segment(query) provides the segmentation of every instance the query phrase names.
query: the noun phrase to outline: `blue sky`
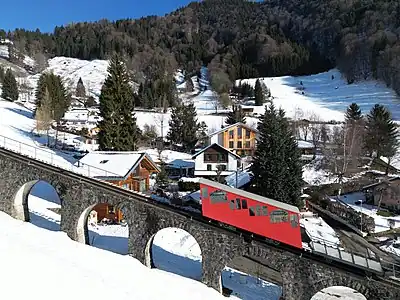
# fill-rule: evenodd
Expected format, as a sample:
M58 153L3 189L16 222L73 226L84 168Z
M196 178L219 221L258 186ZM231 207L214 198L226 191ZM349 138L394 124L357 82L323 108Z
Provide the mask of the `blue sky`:
M52 32L56 25L64 25L72 22L87 21L95 21L104 18L113 20L125 18L137 18L149 15L163 15L185 5L193 1L187 0L12 0L10 1L2 1L1 7L0 28L6 30L11 30L17 28L23 28L33 30L37 28L44 32Z

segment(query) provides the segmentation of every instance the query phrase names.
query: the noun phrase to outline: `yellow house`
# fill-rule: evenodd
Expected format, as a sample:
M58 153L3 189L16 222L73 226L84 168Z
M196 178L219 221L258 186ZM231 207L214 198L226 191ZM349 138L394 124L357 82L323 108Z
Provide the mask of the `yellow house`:
M220 145L225 148L240 156L253 156L256 146L256 140L257 130L245 124L239 122L225 127L219 130L208 135L208 144L210 145L215 143Z

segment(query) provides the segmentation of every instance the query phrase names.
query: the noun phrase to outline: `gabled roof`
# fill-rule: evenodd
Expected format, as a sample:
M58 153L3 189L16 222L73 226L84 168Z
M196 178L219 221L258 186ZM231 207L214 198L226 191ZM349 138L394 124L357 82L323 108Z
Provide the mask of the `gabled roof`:
M299 213L299 208L295 206L282 202L268 198L255 194L242 190L230 187L230 186L213 181L204 178L200 178L199 180L200 184L203 184L208 185L217 189L238 195L247 198L255 200L259 202L283 209L293 212Z
M217 147L223 150L224 151L228 152L228 154L230 154L240 159L241 157L227 149L220 145L216 143L215 143L206 147L195 153L192 157L192 159L194 159L200 154L204 152L208 149L213 147Z
M225 127L210 134L208 134L208 137L218 134L225 131L229 129L240 125L241 126L245 128L255 132L256 132L257 134L258 130L247 125L243 123L239 122Z
M116 180L125 180L129 176L132 171L136 169L139 164L145 159L158 171L160 170L150 157L144 152L114 152L110 151L100 152L90 152L80 159L75 165L82 167L88 166L93 168L90 171L92 177Z
M400 178L399 176L395 176L397 177L386 178L379 182L373 183L368 185L361 188L363 190L367 189L381 185L382 185L386 182L391 182L397 180L399 180Z

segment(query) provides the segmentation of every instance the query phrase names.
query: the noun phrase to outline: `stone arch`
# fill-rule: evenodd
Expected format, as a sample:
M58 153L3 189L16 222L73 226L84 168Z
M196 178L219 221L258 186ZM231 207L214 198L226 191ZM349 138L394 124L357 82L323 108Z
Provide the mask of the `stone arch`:
M343 287L354 291L361 295L367 299L372 295L372 294L368 286L364 284L364 282L360 280L357 280L351 277L337 276L333 276L322 280L318 281L312 285L310 290L312 297L313 297L322 291L324 291L329 288L336 287ZM315 300L315 298L310 298Z
M65 189L56 182L53 182L45 180L40 180L35 179L27 182L20 186L16 193L15 192L14 198L12 204L12 208L11 212L13 217L17 219L22 221L29 222L30 218L28 200L29 196L36 185L41 182L45 182L47 184L52 187L57 195L61 205L62 205L62 191Z
M239 291L247 295L253 294L260 295L267 295L273 299L279 299L283 294L283 279L280 270L277 270L270 265L264 256L257 257L257 256L249 257L249 249L253 245L249 245L246 249L242 251L231 259L229 261L221 271L220 281L221 287L225 296L228 296L232 293L239 297L244 295L242 294L237 294Z
M347 298L345 299L354 300L367 300L367 299L364 295L353 288L348 287L344 286L332 286L325 288L316 293L310 300L317 300L321 299L332 300L340 298L345 296Z
M153 233L146 243L145 250L145 258L144 263L147 267L152 268L158 267L155 262L154 255L165 253L162 255L168 255L168 261L173 260L178 264L182 263L181 267L188 266L190 263L190 275L188 270L174 270L173 266L166 266L164 261L162 265L164 270L170 272L196 280L201 280L202 276L202 249L200 244L196 237L187 230L179 226L167 226L160 229L155 233ZM154 244L155 240L161 242L161 237L166 235L173 234L179 238L180 247L180 251L174 251L170 252L168 245L158 245ZM194 249L194 255L190 258L186 256L183 250L187 241L191 242L195 242ZM195 270L198 264L199 270ZM171 237L167 240L171 241ZM159 248L157 252L153 252ZM196 260L198 257L200 261ZM157 248L153 247L157 245ZM192 261L194 265L191 265ZM159 267L160 263L158 263Z
M116 211L120 211L125 218L126 216L126 210L123 202L118 202L120 203L114 204L112 200L111 202L101 201L102 202L97 202L86 207L80 214L76 221L76 225L75 228L76 232L76 236L75 240L78 242L89 245L90 243L88 220L89 215L96 206L100 204L108 204L114 206L114 207ZM129 231L129 226L128 229ZM127 239L129 238L128 236ZM109 250L111 249L106 249Z

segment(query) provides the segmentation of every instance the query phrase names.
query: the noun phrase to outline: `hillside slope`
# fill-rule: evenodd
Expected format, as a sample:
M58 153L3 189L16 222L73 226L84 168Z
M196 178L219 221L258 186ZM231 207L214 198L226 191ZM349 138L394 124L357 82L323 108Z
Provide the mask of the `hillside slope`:
M298 0L272 0L260 2L237 0L206 0L199 3L195 2L164 17L148 17L137 20L101 21L93 23L79 23L66 26L56 27L53 34L44 34L19 30L12 34L17 46L28 52L45 52L55 56L65 56L86 59L103 59L115 50L129 57L130 67L153 78L162 76L165 70L172 72L179 66L190 72L198 70L200 65L211 63L210 68L225 72L231 80L239 78L301 74L321 72L338 65L350 81L371 77L380 78L400 93L399 73L400 42L399 38L400 22L400 3L394 0L379 0L373 1L313 0L305 2Z

